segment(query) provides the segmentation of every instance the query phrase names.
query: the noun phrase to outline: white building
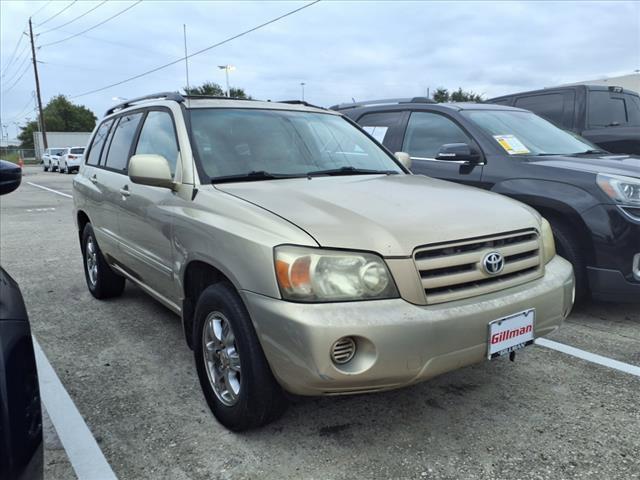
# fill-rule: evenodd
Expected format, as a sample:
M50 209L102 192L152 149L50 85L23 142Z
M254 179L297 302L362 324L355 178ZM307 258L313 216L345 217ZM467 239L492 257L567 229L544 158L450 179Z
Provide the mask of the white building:
M591 80L571 83L565 85L592 85L613 86L617 86L640 93L640 72L614 77L607 77Z
M91 132L47 132L47 141L49 149L50 148L77 147L86 146L88 142ZM33 133L34 137L34 142L37 158L41 159L44 152L42 133L38 131Z

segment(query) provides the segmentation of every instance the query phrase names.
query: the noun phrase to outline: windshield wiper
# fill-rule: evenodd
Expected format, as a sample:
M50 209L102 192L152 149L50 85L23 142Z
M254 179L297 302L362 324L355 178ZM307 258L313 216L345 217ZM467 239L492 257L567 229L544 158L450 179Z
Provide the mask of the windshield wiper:
M582 152L578 152L571 155L574 156L579 155L598 154L604 154L609 153L605 151L600 149L591 149Z
M399 172L392 170L386 170L364 169L358 168L351 166L345 166L339 168L333 169L321 170L308 172L306 175L310 177L315 176L321 176L325 175L330 176L350 175L377 174L383 174L387 175L398 174Z
M262 170L259 171L253 171L246 173L215 177L211 179L211 184L251 181L257 181L291 178L300 178L302 175L293 175L272 173Z

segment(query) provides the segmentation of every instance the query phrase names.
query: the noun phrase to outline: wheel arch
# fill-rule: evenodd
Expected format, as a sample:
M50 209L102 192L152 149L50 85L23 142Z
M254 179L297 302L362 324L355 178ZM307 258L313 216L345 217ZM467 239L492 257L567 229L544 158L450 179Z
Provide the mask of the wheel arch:
M86 225L86 224L91 223L91 222L88 215L82 210L78 210L76 216L76 222L78 230L79 239L82 244L82 234Z
M600 203L590 192L576 186L561 182L545 180L527 179L511 179L497 184L493 187L492 192L503 194L530 206L551 222L560 222L570 225L575 237L585 252L587 261L592 261L595 257L594 245L591 231L580 213Z
M231 278L218 268L206 261L198 259L193 259L185 266L182 278L183 295L182 316L183 332L187 343L190 348L193 348L193 325L195 309L198 299L203 290L212 285L221 282L227 282L238 290Z

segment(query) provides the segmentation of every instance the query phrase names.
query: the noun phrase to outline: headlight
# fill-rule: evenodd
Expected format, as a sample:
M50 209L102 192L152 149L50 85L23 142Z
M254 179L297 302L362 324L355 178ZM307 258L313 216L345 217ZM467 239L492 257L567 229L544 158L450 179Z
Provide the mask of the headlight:
M602 190L613 200L619 203L632 204L640 205L640 179L626 176L603 174L597 174L597 183Z
M543 248L544 264L548 263L556 254L555 243L552 230L550 225L548 221L544 218L542 218L541 230L542 236Z
M325 302L391 298L398 298L398 291L383 259L373 254L362 252L355 252L283 245L275 248L275 264L277 280L284 299L305 302Z

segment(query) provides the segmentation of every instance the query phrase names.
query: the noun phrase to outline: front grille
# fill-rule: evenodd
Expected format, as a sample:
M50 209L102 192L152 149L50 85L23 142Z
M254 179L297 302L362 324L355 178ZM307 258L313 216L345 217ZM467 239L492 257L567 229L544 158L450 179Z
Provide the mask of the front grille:
M428 305L461 299L492 292L518 285L542 276L541 247L538 233L534 230L527 230L422 247L418 247L414 253L414 258L426 296ZM483 261L486 255L493 252L501 254L505 265L498 274L489 274L484 270Z

